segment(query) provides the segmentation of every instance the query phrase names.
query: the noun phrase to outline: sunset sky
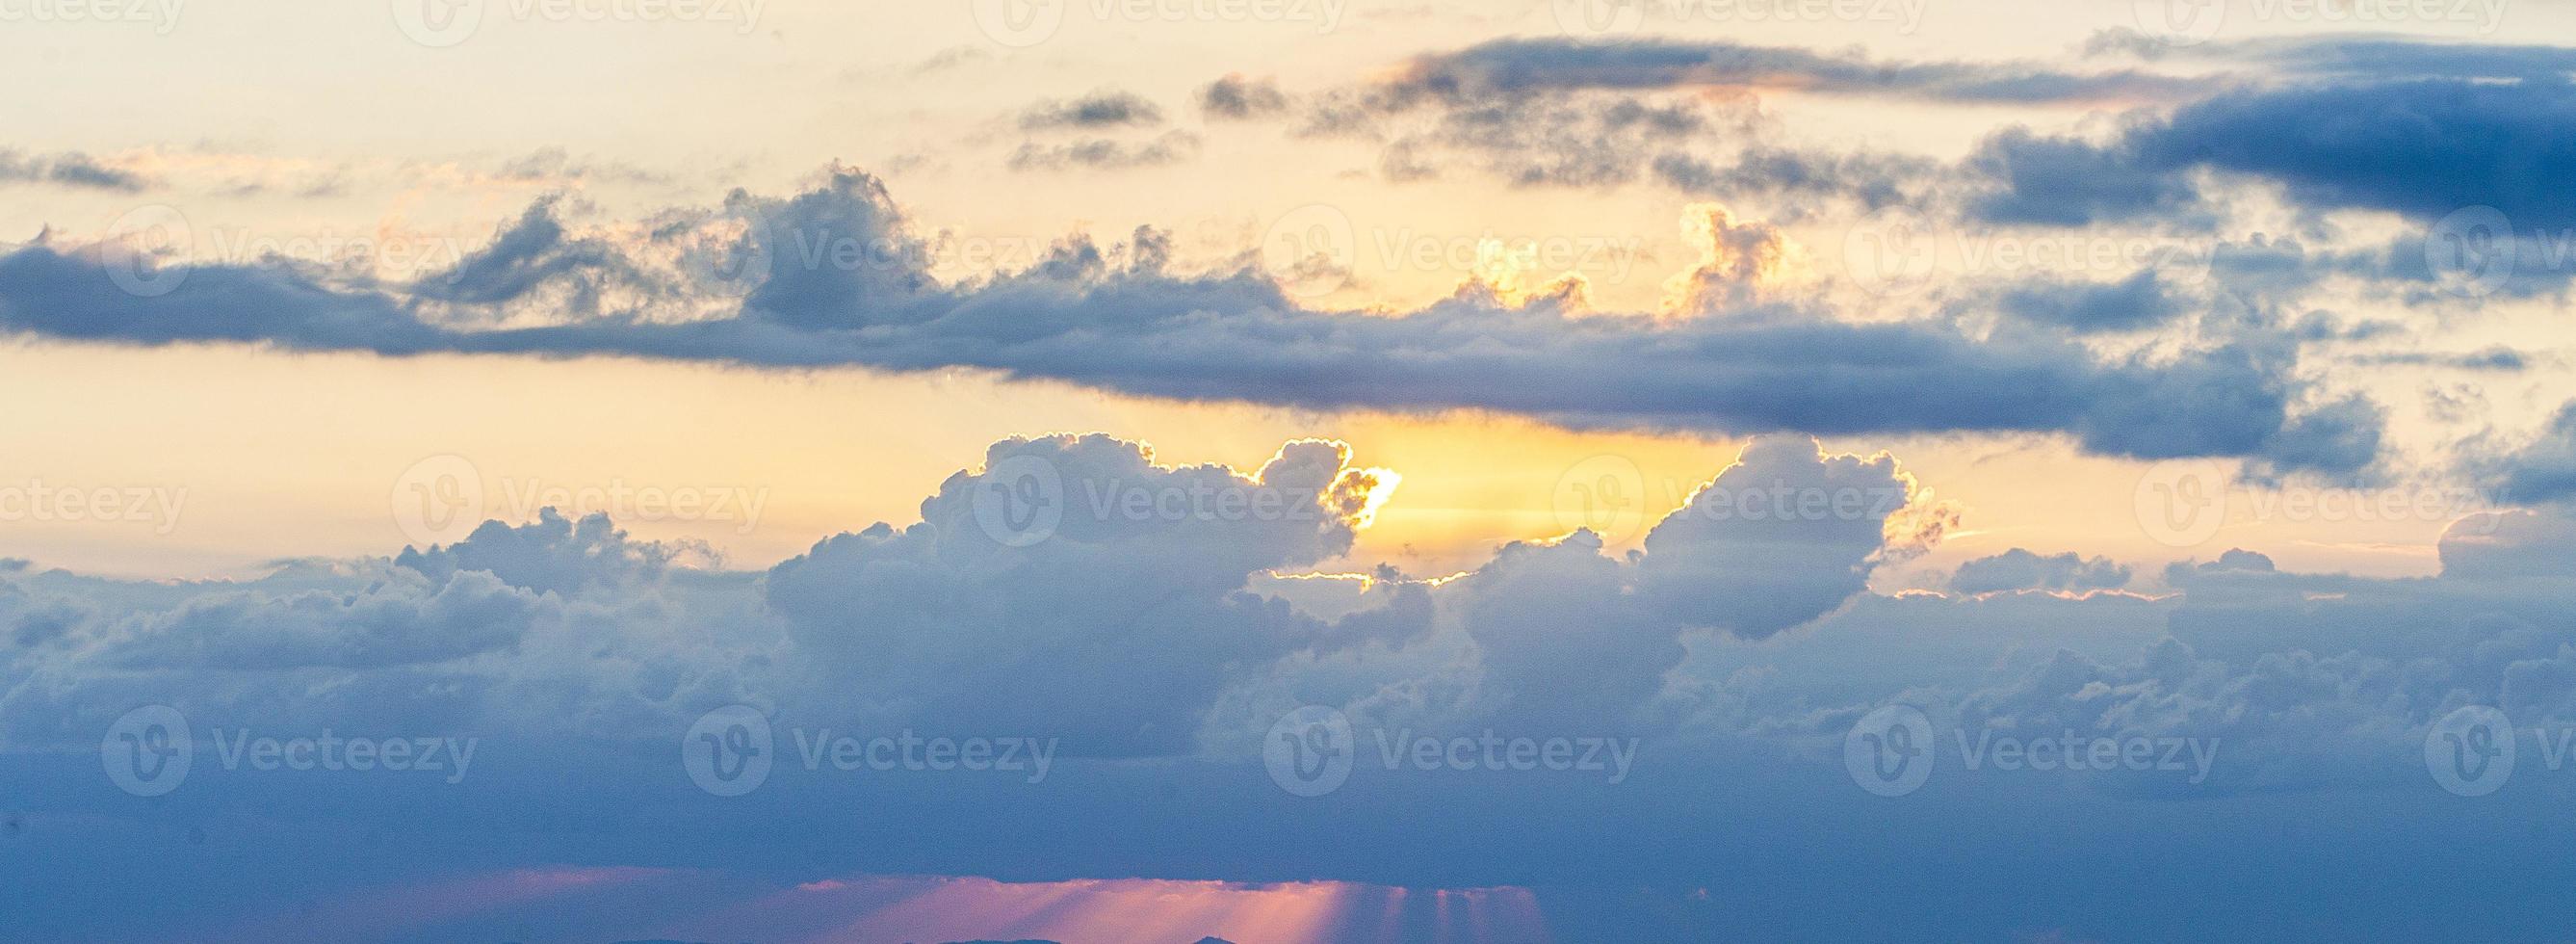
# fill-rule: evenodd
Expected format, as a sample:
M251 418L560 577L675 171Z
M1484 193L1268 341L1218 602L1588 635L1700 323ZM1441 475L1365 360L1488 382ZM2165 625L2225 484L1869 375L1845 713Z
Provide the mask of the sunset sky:
M2576 6L2539 0L1497 0L953 0L1 1L0 325L0 677L0 937L159 940L1805 940L2544 939L2576 918L2576 772L2576 346L2565 322L2576 260L2576 65Z

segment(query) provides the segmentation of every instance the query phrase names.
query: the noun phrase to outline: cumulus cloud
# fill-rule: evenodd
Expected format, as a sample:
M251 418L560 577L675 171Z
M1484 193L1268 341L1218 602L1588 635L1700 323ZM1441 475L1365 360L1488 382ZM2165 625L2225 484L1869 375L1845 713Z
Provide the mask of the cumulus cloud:
M2131 569L2102 557L2085 558L2072 551L2044 556L2016 546L2000 554L1964 561L1950 579L1950 588L1963 593L1987 593L2022 590L2081 591L2117 589L2126 585L2131 577Z
M1161 467L1143 446L1094 435L1006 441L992 446L981 469L956 473L921 507L922 521L899 531L885 524L828 538L766 576L766 601L788 621L799 651L819 660L836 686L854 687L870 712L967 731L1063 731L1068 753L1094 755L1170 754L1190 751L1204 711L1228 683L1292 653L1326 651L1371 640L1399 642L1419 634L1429 613L1425 587L1401 579L1382 582L1369 608L1329 623L1243 589L1255 573L1311 566L1347 552L1383 474L1351 467L1347 449L1333 442L1293 442L1251 476L1219 466ZM1023 545L1007 514L1049 514L1041 539Z

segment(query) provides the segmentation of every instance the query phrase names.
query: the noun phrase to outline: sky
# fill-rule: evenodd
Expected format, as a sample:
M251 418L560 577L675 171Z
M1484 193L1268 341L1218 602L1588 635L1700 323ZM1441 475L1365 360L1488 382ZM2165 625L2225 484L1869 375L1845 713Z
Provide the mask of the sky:
M2576 364L2562 324L2576 270L2576 46L2576 8L2546 0L1564 0L1372 3L1361 0L397 0L312 6L220 0L1 0L0 217L0 639L0 938L129 940L1268 941L2555 939L2575 916L2576 818Z

